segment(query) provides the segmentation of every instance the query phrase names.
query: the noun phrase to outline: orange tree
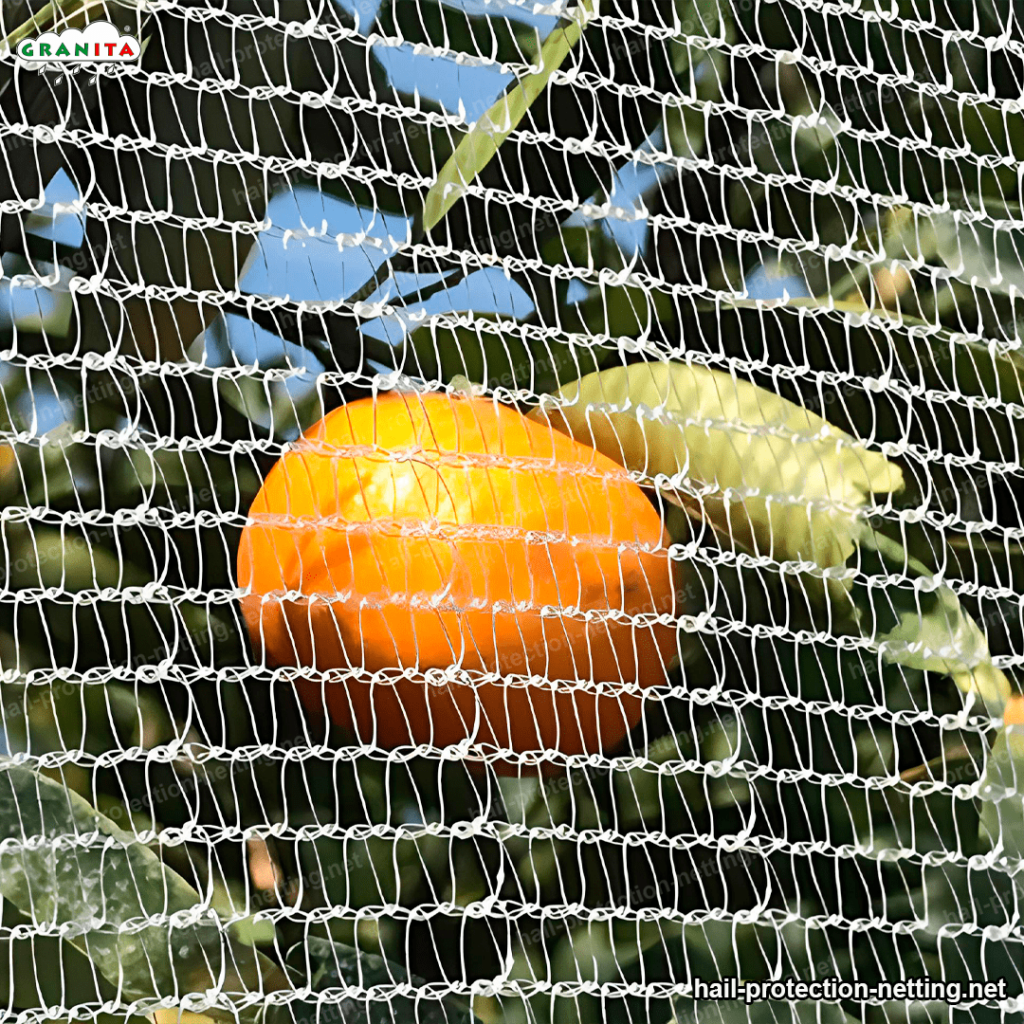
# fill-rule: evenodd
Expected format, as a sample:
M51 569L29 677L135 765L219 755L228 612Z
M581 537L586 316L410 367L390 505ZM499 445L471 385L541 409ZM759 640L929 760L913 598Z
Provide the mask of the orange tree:
M3 5L5 39L107 17L147 43L139 70L60 76L0 62L0 241L5 276L21 275L3 310L3 581L0 640L7 760L0 781L0 873L11 1008L89 1016L111 1000L142 1015L164 1000L205 1016L314 1015L316 1000L264 995L311 983L348 1020L378 1020L390 996L398 1020L560 1021L701 1020L685 993L694 978L836 975L870 981L906 975L1019 978L1011 940L982 940L985 926L1005 927L1016 893L996 854L1019 860L1012 733L999 730L1010 682L992 658L1019 649L1016 471L1021 395L1016 338L1019 117L1009 109L1019 61L1001 5L898 3L886 18L792 2L579 3L542 35L506 8L432 0L383 0L372 28L330 5L18 3ZM494 728L484 739L535 749L550 777L501 778L467 753L413 747L440 735L400 726L406 700L394 689L384 737L359 687L322 692L279 618L266 664L264 611L241 603L238 585L279 570L240 543L251 513L290 514L270 497L288 472L283 446L324 419L326 438L355 408L375 417L382 382L538 424L543 395L586 395L541 429L523 427L559 465L622 465L616 496L555 488L558 467L529 483L574 524L587 505L612 541L671 538L678 578L670 642L660 619L644 650L625 627L583 681L628 683L665 661L639 709L618 704L598 743L585 723L558 749L576 705L535 699L553 672L576 679L583 642L523 658L545 662L517 715L537 725ZM276 212L308 191L402 225L409 240L392 247L368 230L345 242L366 260L357 286L302 301L274 283L248 291L245 274L275 241ZM502 67L514 79L497 107L461 119L427 96L428 66L439 55ZM638 252L622 251L602 222L623 218L613 178L635 159L660 169L643 198L649 227ZM529 564L529 587L561 584L555 613L611 576L591 542L548 574ZM71 238L49 230L36 203L61 172L85 204ZM409 702L422 704L424 620L414 619L394 643ZM483 305L500 265L530 304L516 317ZM235 351L239 318L277 346L271 359ZM420 46L417 80L399 89L388 51ZM647 614L647 593L599 597L600 610ZM335 661L383 648L357 625ZM787 279L788 298L741 297L749 283ZM403 327L392 345L365 328L384 312ZM595 419L574 415L616 388L621 402ZM503 491L488 508L489 524L517 512ZM483 387L486 398L451 397L456 376ZM506 593L484 558L468 574ZM836 1020L861 1019L861 1005L823 1007ZM461 721L446 690L438 721ZM494 719L511 702L495 678ZM361 462L348 483L375 475ZM527 623L545 645L551 627Z

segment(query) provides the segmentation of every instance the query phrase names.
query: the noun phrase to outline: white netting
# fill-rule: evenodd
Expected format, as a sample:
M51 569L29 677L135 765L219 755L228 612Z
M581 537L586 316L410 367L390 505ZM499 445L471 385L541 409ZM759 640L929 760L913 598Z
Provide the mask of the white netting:
M912 1021L1021 1019L1023 801L1014 782L1024 713L1011 692L1023 649L1020 477L1024 23L1009 0L586 0L578 6L487 0L12 2L0 10L0 387L2 768L0 780L0 1003L10 1021L200 1016L294 1022ZM44 33L97 24L141 43L140 60L35 64ZM518 81L535 99L486 162L457 144Z

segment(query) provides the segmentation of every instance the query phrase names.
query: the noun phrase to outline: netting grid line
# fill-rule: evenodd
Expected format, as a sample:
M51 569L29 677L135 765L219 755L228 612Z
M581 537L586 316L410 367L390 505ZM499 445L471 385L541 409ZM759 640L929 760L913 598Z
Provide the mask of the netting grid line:
M1024 27L1010 0L288 0L10 0L0 11L0 1009L10 1024L145 1018L153 1024L608 1024L1009 1022L1024 1019L1022 960L1024 553L1021 505Z

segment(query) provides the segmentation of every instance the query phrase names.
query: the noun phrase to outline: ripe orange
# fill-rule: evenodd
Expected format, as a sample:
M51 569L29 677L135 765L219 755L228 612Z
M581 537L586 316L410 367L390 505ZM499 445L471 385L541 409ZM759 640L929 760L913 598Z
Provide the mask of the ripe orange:
M252 590L241 601L250 636L270 664L345 671L298 684L306 707L328 710L333 720L354 730L360 742L389 748L416 743L443 747L465 741L506 752L496 769L516 770L507 752L595 753L613 747L640 718L641 697L622 692L622 682L645 687L663 682L677 645L674 627L650 620L673 609L674 595L664 527L656 510L622 468L591 448L490 399L391 393L341 406L316 425L271 469L251 509L238 554L239 585ZM594 683L615 684L595 693Z

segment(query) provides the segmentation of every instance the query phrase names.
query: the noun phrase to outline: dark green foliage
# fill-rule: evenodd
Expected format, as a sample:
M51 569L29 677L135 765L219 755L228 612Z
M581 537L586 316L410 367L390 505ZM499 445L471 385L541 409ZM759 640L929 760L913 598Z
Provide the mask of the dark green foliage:
M478 1019L455 999L425 999L416 995L398 995L387 991L406 984L418 989L426 983L397 964L380 957L327 939L312 937L289 951L285 961L297 985L309 984L315 993L333 993L334 997L329 1004L335 1019L358 1024L390 1024L397 1019L412 1024L474 1024ZM272 1007L264 1017L268 1024L315 1024L322 1019L321 1002L297 1003ZM344 990L352 987L369 991L366 995L342 994ZM376 999L372 994L375 989L379 994Z

